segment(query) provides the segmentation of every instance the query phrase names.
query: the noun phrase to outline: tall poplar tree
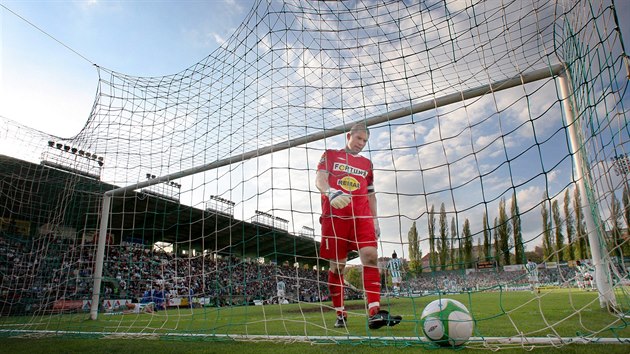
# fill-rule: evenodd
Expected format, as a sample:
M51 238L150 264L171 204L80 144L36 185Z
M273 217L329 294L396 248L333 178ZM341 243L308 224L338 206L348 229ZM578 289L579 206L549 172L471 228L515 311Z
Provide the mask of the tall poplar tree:
M463 228L462 235L464 241L463 258L463 267L464 269L468 268L472 268L472 258L473 240L470 229L470 223L467 217L464 222ZM461 252L461 246L460 249Z
M485 260L485 258L485 256L482 256L482 247L481 238L477 238L477 260Z
M553 253L552 230L552 224L550 214L547 208L547 201L546 197L547 193L543 193L543 201L541 205L542 226L543 238L543 252L544 259L548 259Z
M498 233L498 219L499 218L495 217L493 231L494 259L497 264L498 265L500 261L500 253L501 255L500 249L500 245Z
M564 248L564 236L562 232L562 224L563 222L560 213L558 201L554 200L552 203L552 215L554 224L555 244L556 258L558 262L564 261L564 254L563 256Z
M628 183L624 183L624 186L622 194L623 214L624 219L626 226L626 228L630 228L630 192L629 188Z
M564 202L565 226L567 245L567 251L565 254L567 260L576 260L575 251L574 233L575 233L574 223L574 219L572 213L571 215L570 206L571 204L569 190L567 189L564 196Z
M420 241L418 238L418 233L415 221L414 221L411 226L408 232L409 264L410 271L413 273L418 273L422 272L422 253L420 245Z
M586 223L584 219L584 212L582 208L581 201L581 197L579 188L577 186L574 188L573 205L575 216L575 232L577 249L576 256L579 259L588 259L590 254Z
M435 232L435 218L434 205L432 205L428 216L429 217L428 221L429 243L430 248L429 251L430 252L429 257L429 263L431 271L435 271L437 267L437 258Z
M627 233L630 228L630 192L629 187L627 181L625 181L623 190L622 199L623 208L622 212L623 218L625 222ZM624 249L624 254L629 255L630 253L630 242L625 242Z
M452 217L451 219L450 234L451 232L450 243L450 263L452 264L451 269L460 268L461 256L461 241L457 237L457 230L455 221L455 217Z
M502 197L499 203L498 230L497 228L500 245L500 251L503 257L503 265L510 265L510 250L509 241L511 228L509 223L507 214L506 209L506 201L504 197Z
M488 224L487 213L488 212L484 211L483 216L482 223L483 221L483 254L479 256L483 260L489 260L491 257L491 249L492 241L490 233L490 229Z
M438 246L440 265L442 270L446 270L448 254L448 230L447 217L444 203L441 203L439 223L440 223L440 243L439 241Z
M525 253L523 241L522 236L522 231L520 213L517 201L516 192L514 192L512 197L511 210L511 214L513 237L514 241L515 253L515 264L524 264L526 260L525 259Z
M621 212L621 207L619 202L614 194L612 194L611 207L611 213L610 218L612 225L611 231L612 245L614 248L613 254L619 258L619 262L623 263L623 248L622 250L623 242L621 231L620 218L622 217Z

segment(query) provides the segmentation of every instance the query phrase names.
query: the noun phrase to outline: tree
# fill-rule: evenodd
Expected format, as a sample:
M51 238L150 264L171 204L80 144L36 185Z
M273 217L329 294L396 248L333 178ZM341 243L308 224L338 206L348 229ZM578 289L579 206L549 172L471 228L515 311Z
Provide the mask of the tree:
M412 273L418 273L422 272L422 253L418 237L418 233L415 221L414 221L411 226L408 232L409 252L409 268Z
M477 256L477 260L484 259L486 258L481 258L482 256L481 251L482 253L482 249L481 238L477 238L477 252L478 252Z
M472 268L472 257L473 241L470 229L470 221L466 218L464 222L463 229L462 234L463 232L464 246L464 253L463 262L465 268ZM460 249L461 251L461 246Z
M481 259L488 260L489 260L491 256L491 244L492 244L489 226L488 225L487 213L488 212L484 211L483 216L483 258Z
M499 264L500 258L500 244L498 234L498 220L496 216L494 220L493 234L493 238L494 242L493 241L494 247L494 260L495 260L497 264Z
M556 258L558 262L564 261L563 253L564 249L564 236L562 232L562 225L563 221L562 221L559 209L559 205L557 200L552 201L552 215L554 224L555 238L555 244Z
M436 271L437 261L436 243L435 236L435 218L434 207L432 204L428 217L429 215L428 225L430 253L429 256L429 263L431 271Z
M630 229L630 194L629 187L627 181L625 181L623 191L622 198L623 208L622 212L623 216L626 226L626 230ZM624 253L629 255L630 251L630 243L625 241L624 248Z
M511 210L512 226L514 242L515 252L515 264L525 264L524 246L522 236L521 219L516 196L516 192L514 192L512 197Z
M447 217L444 203L441 204L439 223L440 221L440 242L438 245L439 257L440 265L442 270L446 270L448 251L449 246L448 243L448 232Z
M543 231L543 240L544 258L548 260L552 253L553 255L553 246L551 233L552 227L551 219L547 207L546 192L543 196L543 202L541 206L542 223Z
M611 231L612 245L614 248L613 254L617 256L623 265L623 253L622 249L623 243L621 232L620 218L622 217L620 208L621 208L620 204L613 192L611 203L611 212L610 219L612 224Z
M624 183L623 194L622 192L623 213L624 219L626 226L626 228L630 228L630 193L628 183Z
M344 273L344 280L358 289L363 289L362 276L362 268L360 267L346 267Z
M541 263L544 261L543 254L544 251L542 247L536 246L535 246L533 251L529 251L525 252L525 258L532 261L536 263Z
M503 256L503 265L510 265L510 253L509 238L511 230L506 211L506 201L504 197L502 197L499 203L499 207L498 226L497 230L498 234L498 238L500 243L500 251Z
M565 192L564 199L565 226L567 245L566 260L576 260L575 254L574 247L575 249L574 240L574 221L573 216L570 211L570 204L571 206L569 191L568 188Z
M573 201L575 217L575 234L577 242L577 255L578 259L585 259L589 258L589 245L586 226L586 223L584 219L584 213L581 204L581 200L580 191L577 185L574 189L574 196Z
M451 268L454 269L460 267L461 257L462 253L461 252L461 240L457 236L457 230L455 222L455 217L451 217L451 225L450 229L451 233L450 250L450 260L452 265ZM457 252L455 247L456 243L458 245Z

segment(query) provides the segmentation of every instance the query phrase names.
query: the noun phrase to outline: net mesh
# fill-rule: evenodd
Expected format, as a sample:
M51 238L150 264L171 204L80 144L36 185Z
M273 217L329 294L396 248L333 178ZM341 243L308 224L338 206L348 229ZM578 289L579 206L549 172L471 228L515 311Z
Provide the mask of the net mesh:
M423 331L422 310L435 298L454 297L466 305L476 323L469 346L493 348L530 345L556 345L579 341L626 341L628 301L628 172L628 63L612 1L502 1L421 2L381 1L257 2L232 36L208 57L176 74L162 77L137 77L98 67L97 97L86 125L74 138L54 137L0 117L1 159L0 331L6 335L80 332L85 335L197 335L201 337L325 341L397 341L434 347ZM318 259L320 196L315 186L316 166L324 150L343 148L346 129L356 122L370 122L371 137L363 153L373 161L381 231L379 258L383 288L381 307L404 316L400 326L369 331L359 266L349 267L345 278L349 328L334 328L334 312L328 295L328 263ZM113 196L108 214L98 321L84 321L91 306L99 226L103 216L103 194L125 186L134 186ZM402 283L395 292L386 265L393 250L404 260ZM603 254L606 280L588 281L594 274L593 247ZM600 284L609 284L614 302L609 311L602 310ZM555 69L559 63L568 79L570 98L564 98ZM472 92L476 95L439 104L440 99ZM513 79L523 83L507 89L496 84ZM527 72L549 72L528 82ZM596 229L586 230L588 216L595 220ZM538 266L525 268L529 258Z

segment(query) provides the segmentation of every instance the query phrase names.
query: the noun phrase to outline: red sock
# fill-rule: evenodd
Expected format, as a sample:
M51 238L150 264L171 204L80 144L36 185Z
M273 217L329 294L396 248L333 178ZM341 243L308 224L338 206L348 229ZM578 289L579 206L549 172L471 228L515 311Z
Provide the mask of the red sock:
M368 304L369 314L371 316L375 314L379 311L380 307L380 291L381 287L380 278L380 274L377 267L365 266L363 268L363 282Z
M329 271L328 278L328 286L333 306L335 308L337 315L341 314L345 315L344 302L343 274L332 273L334 272Z

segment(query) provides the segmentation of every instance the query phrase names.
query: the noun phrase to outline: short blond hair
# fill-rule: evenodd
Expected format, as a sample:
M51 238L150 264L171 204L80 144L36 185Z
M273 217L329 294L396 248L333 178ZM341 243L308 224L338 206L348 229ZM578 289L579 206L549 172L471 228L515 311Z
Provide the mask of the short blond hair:
M362 123L357 123L352 126L349 132L351 134L353 134L360 131L365 131L369 138L370 132L366 124Z

